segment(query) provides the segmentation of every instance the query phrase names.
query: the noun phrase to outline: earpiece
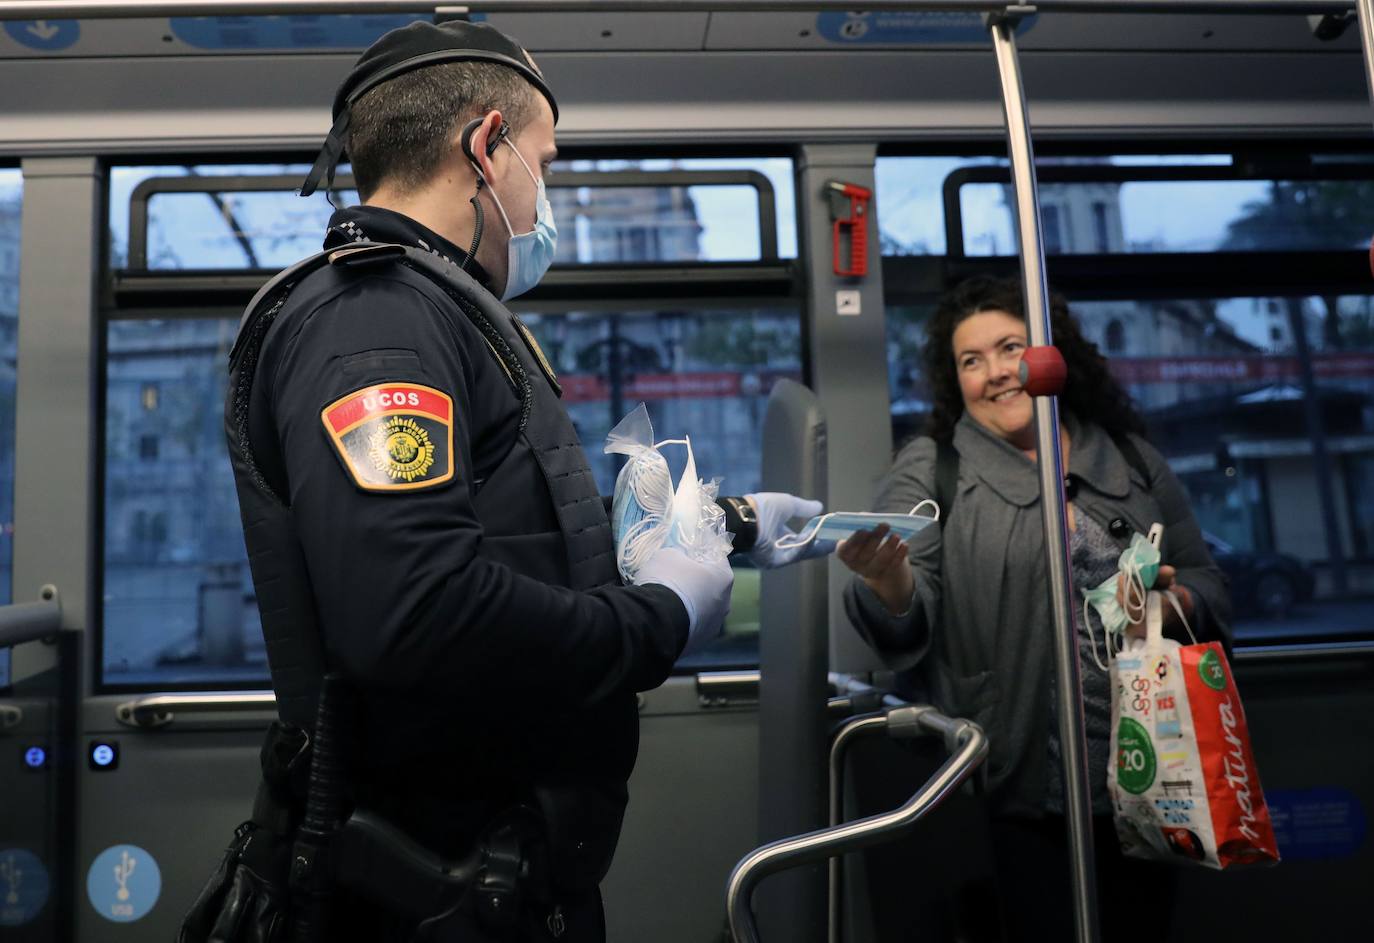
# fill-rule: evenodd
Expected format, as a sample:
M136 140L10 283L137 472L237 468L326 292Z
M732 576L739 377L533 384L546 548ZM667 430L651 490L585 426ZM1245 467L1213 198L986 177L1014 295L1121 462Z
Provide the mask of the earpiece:
M480 175L480 164L472 148L472 136L485 118L475 118L465 125L460 134L460 144L465 155ZM509 126L503 121L488 141L485 150L487 157L493 156L500 144L509 134Z

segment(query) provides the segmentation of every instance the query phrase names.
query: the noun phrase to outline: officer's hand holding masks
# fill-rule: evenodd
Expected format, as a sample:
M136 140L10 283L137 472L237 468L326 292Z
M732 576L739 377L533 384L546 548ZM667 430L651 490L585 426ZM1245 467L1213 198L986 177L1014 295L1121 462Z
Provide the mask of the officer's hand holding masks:
M637 582L656 583L672 589L682 600L688 611L690 623L689 638L684 654L698 650L719 636L729 609L734 573L724 557L708 562L697 561L675 548L663 547L640 567ZM835 551L836 543L832 540L813 540L784 549L776 546L778 541L797 537L788 522L795 518L813 518L823 511L823 503L784 493L764 492L745 496L758 518L758 536L748 556L759 569L772 569L802 560L823 556Z
M719 636L729 611L730 597L733 584L733 571L724 555L706 563L693 559L677 548L665 546L658 550L641 565L637 578L639 584L657 583L671 589L682 600L689 617L689 635L684 654L697 651Z

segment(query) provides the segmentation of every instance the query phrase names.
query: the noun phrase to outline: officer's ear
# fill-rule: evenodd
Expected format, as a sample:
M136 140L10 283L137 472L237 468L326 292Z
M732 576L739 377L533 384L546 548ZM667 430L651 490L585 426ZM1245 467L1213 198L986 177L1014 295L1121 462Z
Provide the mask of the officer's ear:
M461 130L459 136L460 146L465 158L482 180L489 182L495 173L491 159L509 132L509 127L503 120L500 111L492 111L483 117L470 120Z

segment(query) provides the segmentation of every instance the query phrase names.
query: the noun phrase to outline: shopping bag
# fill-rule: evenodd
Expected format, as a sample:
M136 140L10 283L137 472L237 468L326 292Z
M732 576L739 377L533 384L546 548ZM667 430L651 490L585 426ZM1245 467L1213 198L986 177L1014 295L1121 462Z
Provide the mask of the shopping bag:
M1146 602L1146 638L1132 640L1112 662L1113 700L1111 746L1108 781L1118 835L1124 855L1225 869L1247 865L1278 863L1279 855L1249 738L1244 712L1222 646L1218 643L1184 645L1162 636L1161 593L1150 591Z

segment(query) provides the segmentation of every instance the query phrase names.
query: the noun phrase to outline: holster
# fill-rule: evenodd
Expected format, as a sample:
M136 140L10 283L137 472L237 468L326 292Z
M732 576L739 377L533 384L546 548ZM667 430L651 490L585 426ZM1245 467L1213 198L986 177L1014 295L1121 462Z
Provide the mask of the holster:
M376 907L414 924L436 922L442 928L444 918L470 915L497 938L516 938L527 913L553 910L545 819L530 806L516 805L492 819L469 853L457 861L445 861L372 812L355 809L344 822L337 750L318 737L313 743L301 729L278 721L271 724L261 752L262 775L252 817L240 825L218 865L183 920L176 943L316 943L330 939L329 901L337 886L368 899ZM327 681L317 731L339 736L338 703Z

